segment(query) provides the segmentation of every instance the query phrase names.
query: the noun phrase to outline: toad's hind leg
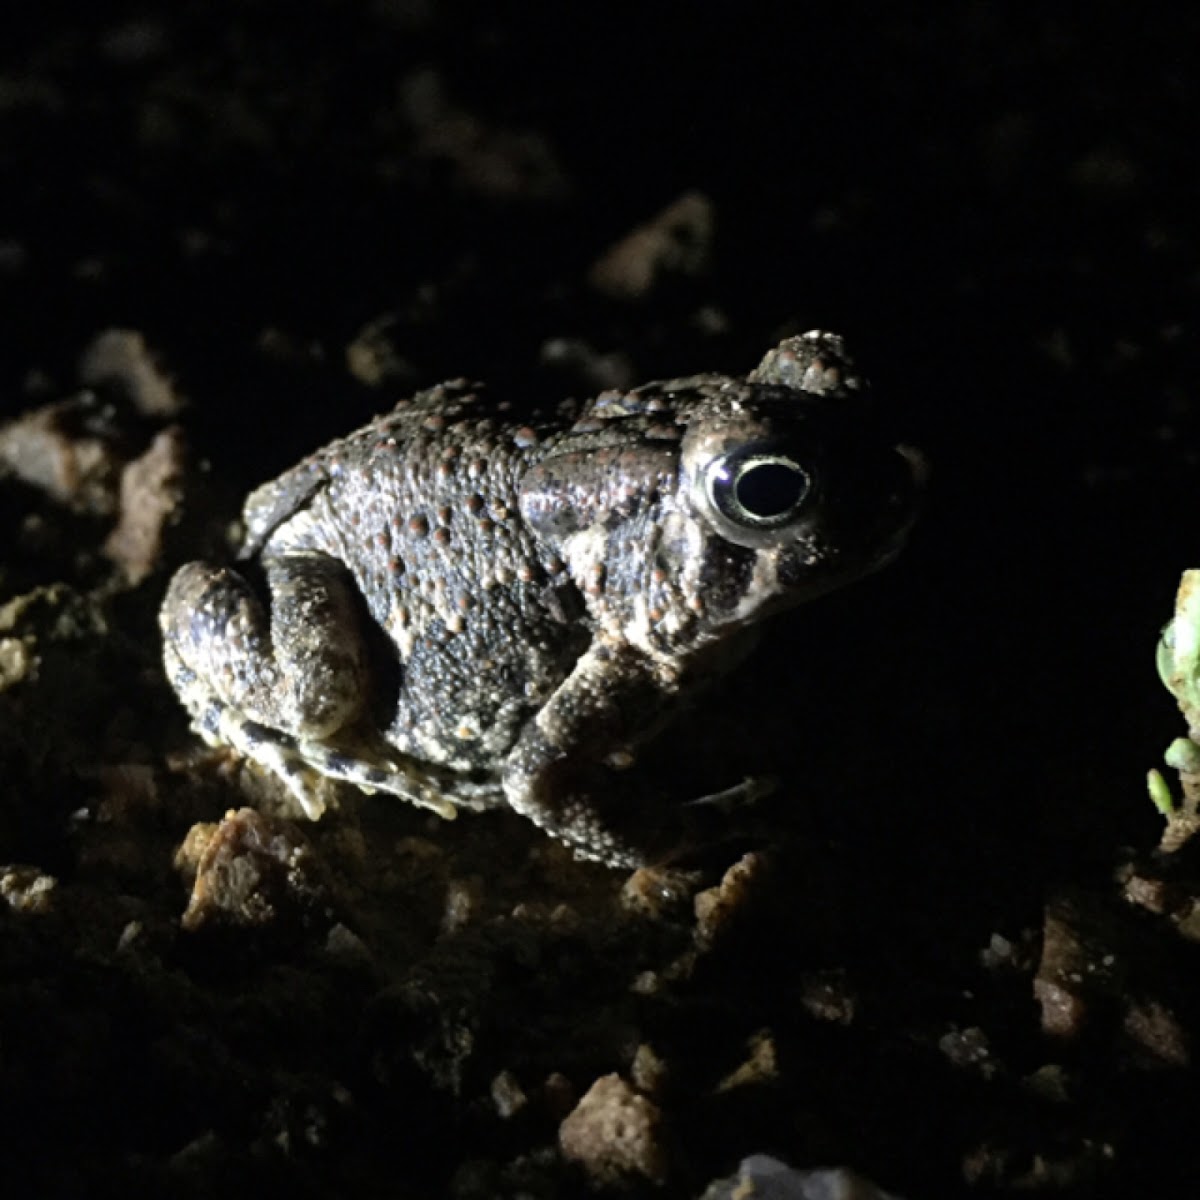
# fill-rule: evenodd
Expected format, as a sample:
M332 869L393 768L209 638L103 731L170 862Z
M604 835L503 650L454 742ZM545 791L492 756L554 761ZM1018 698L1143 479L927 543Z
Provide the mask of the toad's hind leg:
M297 736L323 737L354 722L361 714L366 694L367 675L358 618L345 568L330 556L312 552L287 554L265 561L270 603L270 617L247 583L237 572L196 562L185 565L171 580L160 617L171 681L195 717L192 697L215 697L252 720Z
M362 722L369 684L358 609L345 567L330 556L314 552L296 552L269 558L264 563L270 598L270 616L245 580L232 570L196 563L185 565L172 579L160 614L167 674L200 731L210 740L230 745L282 779L311 815L323 806L312 797L314 779L306 780L306 770L384 787L396 771L394 762L365 760L338 750L338 734Z
M217 699L209 697L194 719L195 728L212 745L227 745L280 778L310 819L322 817L326 805L321 793L321 779L334 779L352 784L366 792L384 791L431 811L448 820L457 817L456 803L445 798L433 778L404 756L396 753L381 740L371 739L370 745L358 737L352 750L309 739L299 741L284 732L267 727Z
M210 745L226 745L270 772L282 781L310 819L317 820L325 811L325 802L321 795L321 776L301 754L292 739L282 732L260 724L216 698L210 697L194 714L194 727Z

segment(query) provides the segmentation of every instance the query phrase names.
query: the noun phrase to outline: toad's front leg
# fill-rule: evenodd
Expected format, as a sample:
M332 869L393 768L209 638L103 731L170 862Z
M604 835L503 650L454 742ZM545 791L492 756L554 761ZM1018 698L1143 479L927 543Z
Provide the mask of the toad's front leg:
M503 776L504 792L512 808L572 847L578 857L603 862L611 866L631 868L646 864L655 830L646 828L647 805L640 803L635 782L604 765L604 760L643 740L657 728L678 689L675 674L630 648L601 645L589 650L535 718L528 723L506 761Z
M166 672L201 734L210 742L228 745L282 779L310 817L319 817L324 807L318 788L320 776L342 779L362 787L390 791L449 817L456 811L399 754L393 754L364 718L370 682L352 583L344 566L329 555L303 550L263 558L270 599L269 615L242 575L197 561L186 565L173 577L160 613Z

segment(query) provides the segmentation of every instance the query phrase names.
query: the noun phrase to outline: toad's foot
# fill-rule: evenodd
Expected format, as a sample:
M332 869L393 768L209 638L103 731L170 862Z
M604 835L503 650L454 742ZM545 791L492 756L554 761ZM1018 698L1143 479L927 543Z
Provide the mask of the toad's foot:
M226 744L281 780L310 820L320 819L326 807L320 793L321 778L331 778L352 784L368 793L383 791L434 812L446 820L456 818L457 806L445 797L429 774L404 756L395 753L378 738L361 737L352 744L338 745L311 738L298 739L256 721L221 701L212 698L195 720L197 731L211 744Z

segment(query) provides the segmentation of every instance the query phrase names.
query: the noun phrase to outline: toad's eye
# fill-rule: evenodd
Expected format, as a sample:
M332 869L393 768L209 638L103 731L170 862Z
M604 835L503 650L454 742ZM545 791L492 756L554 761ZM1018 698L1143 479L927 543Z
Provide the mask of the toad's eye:
M810 476L797 462L785 456L759 453L740 456L733 454L714 461L709 468L706 481L709 499L715 509L729 520L740 526L752 528L776 528L793 520L813 488Z

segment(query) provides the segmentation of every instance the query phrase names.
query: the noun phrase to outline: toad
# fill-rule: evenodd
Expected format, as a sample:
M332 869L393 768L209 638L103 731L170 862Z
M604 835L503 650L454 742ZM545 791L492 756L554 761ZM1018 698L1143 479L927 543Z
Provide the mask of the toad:
M311 818L320 815L329 778L390 794L450 818L460 808L511 807L585 857L623 867L645 862L649 851L616 815L609 797L629 786L615 775L696 689L740 660L763 619L872 572L898 554L914 516L922 471L917 454L884 439L868 417L865 385L836 335L814 332L780 342L745 378L705 373L612 392L527 422L510 419L477 385L451 380L422 392L257 489L245 503L241 570L194 561L171 580L160 615L167 675L203 737L236 750L279 778Z

